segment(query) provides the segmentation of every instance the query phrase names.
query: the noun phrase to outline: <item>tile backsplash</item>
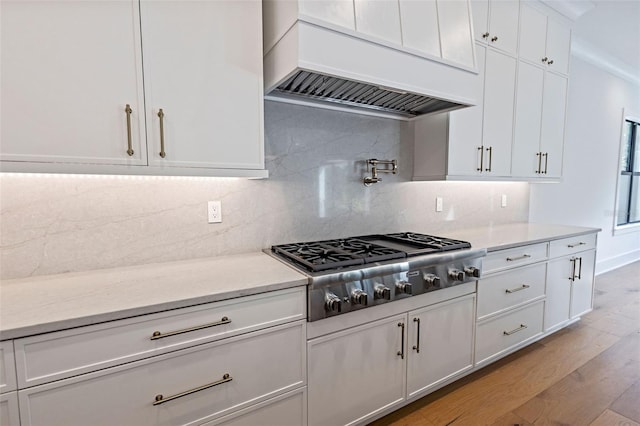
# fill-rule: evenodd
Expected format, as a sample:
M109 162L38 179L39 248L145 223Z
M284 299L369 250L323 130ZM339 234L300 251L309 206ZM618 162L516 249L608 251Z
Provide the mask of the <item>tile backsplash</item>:
M271 178L264 180L205 178L12 174L0 174L0 277L4 279L257 251L274 244L373 233L382 233L407 230L445 235L451 229L527 221L529 208L529 186L525 183L501 182L412 182L412 141L406 125L400 121L272 102L267 102L265 108L265 156ZM381 175L383 182L367 187L362 184L368 158L398 159L398 175ZM221 200L223 223L207 224L207 204L208 200ZM444 197L444 211L435 213L435 196ZM500 208L501 194L507 194L508 207Z

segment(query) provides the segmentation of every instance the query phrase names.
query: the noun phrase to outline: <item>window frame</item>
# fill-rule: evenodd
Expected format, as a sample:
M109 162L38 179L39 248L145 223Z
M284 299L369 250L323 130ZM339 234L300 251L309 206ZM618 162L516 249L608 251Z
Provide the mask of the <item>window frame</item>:
M621 124L621 128L619 140L619 149L617 158L616 173L616 180L615 201L613 213L613 235L620 235L635 232L640 232L640 222L636 222L618 225L619 206L620 198L620 189L622 177L621 164L623 153L628 137L625 133L626 122L629 121L636 123L640 126L640 114L637 114L624 109Z

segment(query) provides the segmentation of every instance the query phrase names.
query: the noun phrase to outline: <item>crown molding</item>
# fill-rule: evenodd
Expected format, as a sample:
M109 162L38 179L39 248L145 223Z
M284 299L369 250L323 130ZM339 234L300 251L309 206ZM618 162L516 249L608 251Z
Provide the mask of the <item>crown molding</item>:
M636 69L630 65L605 51L597 47L581 38L574 35L571 42L571 54L576 57L621 78L640 86L640 70Z
M596 3L590 0L542 0L543 3L554 10L573 21L577 20L581 16L595 7Z

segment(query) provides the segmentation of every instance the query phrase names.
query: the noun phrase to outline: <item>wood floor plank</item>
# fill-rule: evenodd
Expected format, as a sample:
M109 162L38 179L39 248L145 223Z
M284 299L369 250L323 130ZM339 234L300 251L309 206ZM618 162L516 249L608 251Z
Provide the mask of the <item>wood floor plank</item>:
M509 412L497 419L490 426L533 426L533 424L528 422L521 417L512 412Z
M610 409L628 418L640 423L640 381L637 381L628 389L615 401L611 404Z
M553 424L586 425L593 421L633 384L640 379L640 353L638 349L640 342L640 333L627 336L595 358L576 370L554 385L545 390L522 406L515 409L514 413L528 421L537 425Z
M617 413L613 411L609 410L605 410L597 419L592 422L589 426L640 426L640 424Z
M593 318L588 316L584 318L584 324L590 327L610 333L619 336L624 336L630 333L640 331L640 323L627 317L614 312L610 312L594 320Z

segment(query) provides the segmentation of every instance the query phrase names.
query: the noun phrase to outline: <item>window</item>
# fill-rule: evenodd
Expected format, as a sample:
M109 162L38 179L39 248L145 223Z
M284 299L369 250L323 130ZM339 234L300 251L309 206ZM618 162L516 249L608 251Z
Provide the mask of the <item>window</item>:
M623 125L620 153L620 163L618 181L618 189L616 207L616 229L631 227L635 228L640 225L640 120L626 116Z

